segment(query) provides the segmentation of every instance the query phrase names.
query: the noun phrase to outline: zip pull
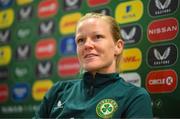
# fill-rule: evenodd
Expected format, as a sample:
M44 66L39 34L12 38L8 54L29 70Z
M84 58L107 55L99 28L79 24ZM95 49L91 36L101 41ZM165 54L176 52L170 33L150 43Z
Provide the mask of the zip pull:
M94 93L94 86L92 84L87 92L87 95L88 93L91 97Z

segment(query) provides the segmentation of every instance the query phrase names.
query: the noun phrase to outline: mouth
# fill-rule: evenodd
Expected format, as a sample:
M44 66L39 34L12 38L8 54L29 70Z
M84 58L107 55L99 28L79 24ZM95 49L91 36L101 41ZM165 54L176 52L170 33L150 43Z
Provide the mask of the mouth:
M86 54L84 57L85 59L92 58L98 56L97 54Z

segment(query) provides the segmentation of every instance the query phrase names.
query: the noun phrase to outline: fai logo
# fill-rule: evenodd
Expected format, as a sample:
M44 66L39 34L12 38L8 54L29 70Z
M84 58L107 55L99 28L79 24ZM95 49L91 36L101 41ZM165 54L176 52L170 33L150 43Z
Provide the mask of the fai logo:
M31 46L28 44L23 44L19 46L18 46L16 50L16 58L19 60L24 60L30 57L31 53Z
M61 42L60 47L59 47L62 54L65 55L75 55L76 54L76 50L75 37L73 36L69 37L66 37L61 40Z
M96 109L96 114L101 118L112 118L114 113L114 111L115 113L118 107L118 105L116 101L112 99L104 99L102 100L97 104Z
M7 67L0 67L0 81L3 80L7 80L9 76L9 71Z
M13 64L12 68L13 74L14 77L19 80L28 80L30 78L30 74L33 74L30 72L30 68L28 64L24 64L19 62L20 63L17 63Z
M53 82L50 80L45 79L43 80L39 80L34 83L32 87L32 96L34 99L34 100L38 101L42 100L47 91L53 86Z
M151 15L152 16L156 16L169 14L175 12L178 6L178 0L150 0L149 7L149 12Z
M58 1L56 0L43 0L45 1L41 1L38 6L38 17L41 18L45 18L50 17L56 14L58 10Z
M79 62L77 58L78 57L65 57L67 58L63 58L59 60L58 65L58 74L63 77L72 76L76 75L79 71L80 67Z
M55 22L52 20L46 20L48 21L44 21L39 24L38 32L40 36L42 36L49 35L53 33L55 29Z
M8 85L6 84L0 84L0 103L2 103L6 101L7 101L9 95L8 91L9 93Z
M169 45L157 46L151 47L149 51L148 52L148 58L147 56L148 64L151 66L165 66L174 64L176 62L178 55L177 57L178 52L177 54L177 48L176 46L172 44L167 44Z
M153 21L153 22L148 25L147 34L149 41L152 42L168 41L174 39L176 36L179 30L178 20L174 18L165 18L167 19L162 19Z
M82 1L83 0L63 0L63 10L65 11L76 10L80 8Z
M15 101L24 101L26 98L27 100L27 98L29 94L29 88L28 84L24 83L18 83L14 85L12 89L12 99Z
M87 0L89 6L93 7L103 5L108 3L110 1L108 0Z
M8 28L9 27L13 24L14 18L14 13L13 9L9 8L10 9L2 10L0 12L0 29Z
M132 22L137 21L142 17L143 13L143 5L142 1L138 0L132 0L134 1L122 2L118 5L117 6L116 10L115 11L115 18L118 23L122 24Z
M170 69L166 70L151 71L150 74L149 72L146 78L146 87L150 93L168 93L172 92L176 89L178 81L177 75L175 71Z
M159 98L152 100L153 102L152 101L152 105L154 108L161 109L163 106L163 102L161 98Z
M105 15L109 15L110 17L111 13L111 10L108 8L100 8L102 9L93 10L92 12L100 13Z
M131 25L129 26L121 27L120 33L125 42L125 44L134 44L138 42L141 38L142 31L141 30L140 26L138 25Z
M36 67L36 74L38 78L45 78L49 77L52 73L52 70L53 66L52 62L48 61L42 61L38 63Z
M59 23L59 29L62 34L67 34L74 33L76 26L77 23L81 17L81 14L79 13L72 13L74 14L70 14L63 16Z
M21 24L16 33L18 38L22 40L26 40L31 38L32 36L32 27L30 26L28 26L24 24L22 26Z
M10 46L3 46L1 47L0 48L0 66L9 64L12 56L12 52Z
M35 54L37 59L39 59L50 58L54 56L56 52L56 40L52 39L54 38L50 38L48 39L43 39L39 41L36 45Z
M139 68L141 64L142 60L142 54L140 50L141 49L136 48L133 48L129 49L125 49L123 52L121 63L120 67L119 65L120 71L122 71L135 70Z
M32 6L24 6L26 7L22 7L19 11L17 15L19 21L20 20L30 20L28 19L32 18L33 13L33 9Z
M0 33L0 43L8 43L9 42L11 38L10 39L11 33L12 32L8 29L4 30L1 30Z

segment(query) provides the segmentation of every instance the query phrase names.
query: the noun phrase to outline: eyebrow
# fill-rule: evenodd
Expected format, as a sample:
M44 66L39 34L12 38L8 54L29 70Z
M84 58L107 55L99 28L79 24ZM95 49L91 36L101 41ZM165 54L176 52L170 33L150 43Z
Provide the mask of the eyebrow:
M98 31L94 31L90 33L93 34L104 34ZM84 33L79 33L75 35L78 36L78 34L82 35L83 37L84 35Z

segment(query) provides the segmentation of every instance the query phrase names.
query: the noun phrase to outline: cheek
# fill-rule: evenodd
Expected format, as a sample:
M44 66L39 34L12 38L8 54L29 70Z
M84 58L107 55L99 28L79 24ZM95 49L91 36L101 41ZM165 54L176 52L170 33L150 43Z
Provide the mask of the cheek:
M82 56L82 52L83 50L82 49L77 47L76 52L78 57L81 57Z
M115 49L115 45L114 45L111 43L104 45L103 50L104 48L104 52L108 53L110 55L114 55Z

